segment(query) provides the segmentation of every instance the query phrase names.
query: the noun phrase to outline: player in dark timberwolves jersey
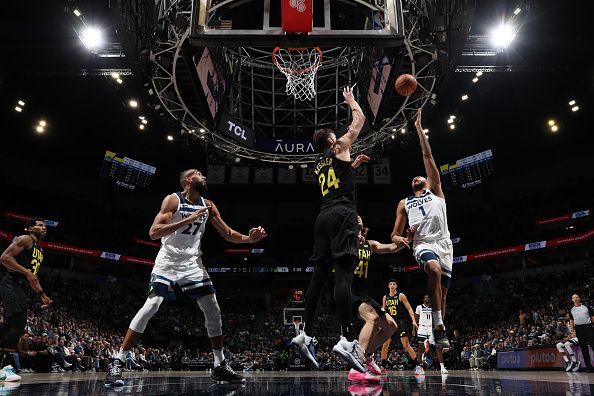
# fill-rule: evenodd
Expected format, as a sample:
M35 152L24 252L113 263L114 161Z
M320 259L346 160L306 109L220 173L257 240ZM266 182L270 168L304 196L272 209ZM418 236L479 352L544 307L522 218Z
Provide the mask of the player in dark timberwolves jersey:
M43 250L39 243L46 234L46 225L44 220L40 218L31 218L24 227L28 234L17 237L0 256L0 262L8 269L0 282L0 295L4 309L4 321L0 328L0 346L2 353L2 366L7 380L20 380L20 376L16 375L11 365L12 353L16 351L19 339L23 333L27 322L27 297L29 287L35 291L41 300L42 308L46 308L53 302L44 292L37 277L37 273L43 261Z
M202 196L207 190L206 177L197 169L190 169L181 173L179 180L183 190L165 197L149 231L151 239L161 238L162 245L156 258L150 280L148 297L144 305L132 320L116 359L110 366L105 382L105 386L122 386L124 382L121 372L121 366L130 355L130 351L147 326L149 320L155 315L163 301L181 298L195 300L204 315L207 332L213 351L215 367L211 376L214 381L220 383L245 381L243 377L232 370L224 359L221 316L213 285L201 259L201 240L205 231L206 221L210 222L226 241L237 243L254 243L267 236L263 227L251 228L248 235L244 235L230 228L223 220L215 204Z
M432 303L432 317L437 347L448 348L449 344L446 334L443 318L445 314L446 298L452 273L453 251L448 228L445 197L442 190L439 171L434 161L429 143L421 123L421 110L419 110L415 124L420 141L427 178L417 175L412 182L413 195L400 201L397 207L395 224L392 234L392 241L396 243L402 243L404 239L402 235L407 221L416 230L413 243L413 253L417 262L428 275L428 289Z
M397 281L391 278L388 283L389 293L383 296L382 309L392 317L396 322L398 326L398 330L395 334L399 339L405 349L414 361L417 357L415 351L410 344L410 337L415 334L418 327L413 310L409 303L408 299L404 293L399 293L397 289ZM382 362L386 361L388 356L389 348L392 338L388 338L383 344L381 354ZM407 239L412 241L412 237Z
M397 326L395 321L388 313L384 311L379 303L368 295L368 277L371 258L372 253L380 254L395 253L405 245L398 246L394 243L386 244L373 240L366 239L369 229L364 226L362 218L357 216L359 230L358 239L358 258L353 275L352 292L352 303L353 315L361 319L364 323L358 338L360 348L365 357L366 372L362 373L352 369L348 375L348 380L359 382L380 382L381 368L367 355L374 352L397 331ZM413 236L413 230L408 230L408 237L410 241Z
M357 253L357 237L358 233L355 194L355 183L351 163L350 147L358 136L365 122L365 118L359 105L355 100L351 88L347 86L343 91L344 102L351 107L353 120L346 133L338 139L331 129L320 129L313 135L313 143L321 155L315 163L314 171L322 198L321 209L314 224L314 251L310 261L314 268L312 278L305 299L304 329L291 342L297 351L312 362L314 367L318 367L312 338L313 320L322 290L334 267L336 271L334 293L338 320L341 328L341 337L333 350L353 368L360 372L366 372L365 364L351 325L351 286Z

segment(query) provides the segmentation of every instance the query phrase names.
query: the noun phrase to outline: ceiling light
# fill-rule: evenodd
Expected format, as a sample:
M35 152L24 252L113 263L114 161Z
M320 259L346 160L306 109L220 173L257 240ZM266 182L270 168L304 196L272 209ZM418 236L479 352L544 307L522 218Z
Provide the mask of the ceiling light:
M400 134L405 134L406 133L406 129L404 128L402 128L400 132L402 133Z
M111 75L112 78L117 80L117 79L121 78L120 77L119 73L116 72L112 72Z
M36 130L36 132L41 133L45 132L44 131L44 127L40 125L39 125L35 128Z
M295 167L291 164L289 164L288 167L289 170L291 170Z
M479 81L479 79L480 78L476 77L472 79L472 82L475 83Z
M392 133L391 137L394 141L395 138L395 135L393 134Z
M41 120L40 119L39 124L41 127L45 127L47 123L45 122L47 121Z
M477 77L479 77L483 75L483 72L482 71L478 71L476 74Z
M81 15L81 12L77 9L74 9L73 13L78 17L82 16Z
M397 130L398 129L394 127L393 129L392 127L392 132L396 132Z
M203 128L200 128L199 131L200 133L204 133L207 131Z
M87 49L92 50L96 50L102 45L103 41L103 34L99 28L93 27L88 27L83 30L79 37L80 39Z
M521 11L521 8L517 7L514 11L513 13L514 15L518 15Z
M22 112L22 108L18 106L17 105L14 109L16 110L14 111L21 112Z
M129 106L133 108L137 108L138 106L138 102L135 100L129 100Z
M570 106L574 106L576 103L576 101L575 100L571 100L569 103ZM18 103L21 104L21 102Z
M491 35L492 44L498 48L506 48L510 45L514 38L515 38L516 34L514 30L510 25L502 24L493 31Z
M241 159L240 157L236 157L235 160L236 163L239 163Z
M168 135L167 138L168 141L173 141L173 136L172 135Z
M451 124L450 127L451 130L454 130L456 128L455 124Z
M450 119L447 120L448 125L449 124L451 124L455 121L454 120L450 118Z
M145 129L145 125L143 124L139 124L139 128L140 130L144 130Z
M556 124L555 120L551 119L549 120L548 121L548 125L551 126L555 125Z
M454 115L450 115L449 118L452 119L456 119L456 116Z
M579 106L575 105L577 106L574 106L571 108L572 112L575 112L579 110Z
M140 120L144 120L145 118L145 116L140 116L138 117Z
M461 98L462 101L466 101L469 97L469 96L465 94L465 96L464 94Z
M551 131L553 132L557 132L558 130L558 126L556 125L552 125L551 127Z
M123 82L119 77L117 80L116 78L116 82L120 84L124 83Z
M149 122L145 119L143 119L141 120L142 124L146 124L145 125Z
M17 102L19 106L25 106L25 102L21 100L20 100ZM571 102L570 105L573 105Z

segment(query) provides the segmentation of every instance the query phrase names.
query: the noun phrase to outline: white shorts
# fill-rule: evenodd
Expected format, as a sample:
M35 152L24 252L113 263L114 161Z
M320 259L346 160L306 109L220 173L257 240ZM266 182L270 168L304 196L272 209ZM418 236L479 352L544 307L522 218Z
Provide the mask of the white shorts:
M212 282L200 259L192 263L174 264L164 264L157 261L156 262L151 274L151 283L161 283L171 287L176 284L185 292L185 291L205 286L212 286Z
M417 335L417 339L419 343L423 342L427 339L429 339L430 344L435 345L435 342L433 333L433 329L430 327L420 326Z
M428 241L418 241L413 244L413 249L414 257L423 270L426 263L431 260L437 260L440 264L442 272L442 276L445 276L451 278L452 273L453 255L453 246L451 241L448 237L440 240L427 242Z

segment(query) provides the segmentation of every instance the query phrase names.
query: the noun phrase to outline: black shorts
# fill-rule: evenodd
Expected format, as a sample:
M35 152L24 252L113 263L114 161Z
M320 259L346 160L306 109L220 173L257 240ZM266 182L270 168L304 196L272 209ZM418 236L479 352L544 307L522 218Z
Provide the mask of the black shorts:
M318 265L331 258L336 259L348 255L357 256L358 252L357 235L358 235L357 214L355 208L345 205L337 204L321 210L316 219L314 227L314 252L310 260L313 263Z
M17 313L27 312L27 298L29 285L27 280L24 276L23 278L15 274L7 273L0 282L0 297L2 301L4 309L4 317L8 318Z
M412 327L410 322L408 321L396 321L398 327L396 332L394 333L393 338L397 338L399 339L403 337L406 337L410 339L412 334Z
M382 317L386 313L382 310L382 306L376 301L370 297L366 293L358 292L353 292L352 297L352 301L353 317L358 317L358 310L361 304L366 303L370 305L378 315L378 316Z

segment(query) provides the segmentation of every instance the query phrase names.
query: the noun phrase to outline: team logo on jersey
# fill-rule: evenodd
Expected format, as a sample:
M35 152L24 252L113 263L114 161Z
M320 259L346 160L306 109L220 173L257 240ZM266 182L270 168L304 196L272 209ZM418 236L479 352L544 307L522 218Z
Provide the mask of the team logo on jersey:
M431 196L427 196L425 197L411 200L408 204L407 202L407 209L410 209L415 207L420 206L428 202L432 201L432 197Z

